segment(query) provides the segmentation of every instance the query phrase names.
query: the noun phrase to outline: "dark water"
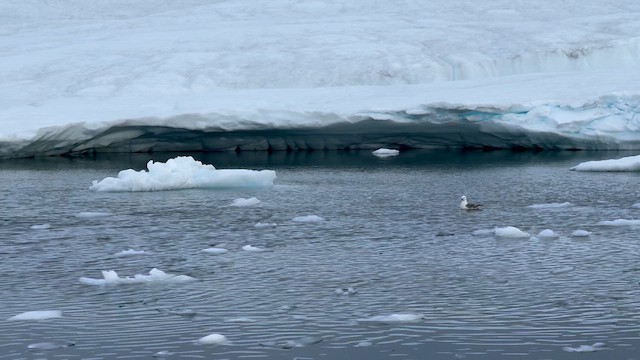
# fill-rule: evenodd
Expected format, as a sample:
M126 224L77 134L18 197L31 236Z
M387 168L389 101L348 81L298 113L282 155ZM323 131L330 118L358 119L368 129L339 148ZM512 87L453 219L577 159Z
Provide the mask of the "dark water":
M87 190L92 180L99 180L127 168L143 169L149 156L74 159L17 160L0 162L0 359L149 359L155 356L168 359L486 359L509 358L559 359L596 358L633 359L640 358L640 236L637 227L596 225L603 220L640 218L639 173L576 173L567 169L585 160L623 157L627 153L436 153L413 151L381 160L367 152L257 153L193 155L220 168L276 169L276 187L262 190L190 190L138 193L98 193ZM121 277L148 274L152 268L199 279L188 283L156 283L92 286L79 283L79 277L101 278L101 270L116 270ZM493 235L472 235L475 230L512 226L535 235L547 228L556 232L560 238L500 238ZM13 315L36 310L62 310L62 317L37 321L8 321ZM485 204L483 211L467 212L457 209L460 195ZM227 336L226 345L200 345L195 341L214 332ZM263 203L252 207L229 207L233 199L256 197ZM565 348L604 342L597 352L568 352ZM414 321L392 322L372 317L403 313ZM297 223L291 218L314 214L326 219L318 223ZM572 207L533 209L529 205L570 202ZM229 252L215 255L200 250L221 243ZM78 218L80 212L109 212L110 217ZM115 256L126 249L145 250L143 255ZM593 232L585 239L570 235L577 228ZM249 244L269 250L261 253L241 250ZM276 223L276 228L255 228L257 222ZM352 287L355 294L340 294L335 291ZM174 155L160 154L152 159L163 161ZM30 228L49 223L47 230Z

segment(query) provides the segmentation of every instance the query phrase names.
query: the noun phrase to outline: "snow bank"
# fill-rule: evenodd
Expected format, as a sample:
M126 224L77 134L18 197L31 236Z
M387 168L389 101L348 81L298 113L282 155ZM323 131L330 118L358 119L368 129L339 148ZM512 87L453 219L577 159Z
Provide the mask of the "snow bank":
M148 171L143 170L137 171L131 169L120 171L117 178L108 177L100 181L94 181L90 189L97 191L153 191L198 188L224 188L247 187L271 187L276 177L275 171L269 170L258 171L239 169L217 170L213 165L205 165L191 157L176 157L167 161L166 163L150 161L147 164Z
M241 207L248 207L257 205L261 203L261 201L255 197L250 197L252 198L240 198L233 200L230 206Z
M317 215L308 215L304 216L300 216L292 218L292 221L299 222L305 222L309 223L316 222L321 222L325 220L325 219Z
M584 162L571 168L571 170L578 171L605 172L617 172L640 171L640 155L635 156L631 156L618 159L614 159Z
M380 149L373 151L372 154L379 157L387 157L396 156L400 154L399 150L383 148L380 148Z
M132 277L119 277L116 271L102 271L103 279L90 278L86 277L82 277L78 280L83 284L90 285L126 284L132 284L156 282L161 282L182 283L196 280L195 278L185 275L175 275L166 273L156 268L151 269L148 275L137 274Z
M11 317L7 320L15 321L13 320L44 320L54 318L60 318L62 315L62 311L58 310L44 310L40 311L32 311L24 312L20 314Z
M510 226L505 227L495 228L495 235L499 237L520 238L530 237L531 235L529 233L522 231L516 227Z

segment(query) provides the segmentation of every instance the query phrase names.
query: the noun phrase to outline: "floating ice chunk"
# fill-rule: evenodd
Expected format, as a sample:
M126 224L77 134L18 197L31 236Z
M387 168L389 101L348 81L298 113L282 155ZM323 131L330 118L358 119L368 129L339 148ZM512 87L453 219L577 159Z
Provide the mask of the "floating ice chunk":
M557 238L560 236L552 230L550 229L544 229L546 230L542 230L537 236L541 238L546 238L548 239Z
M384 323L393 322L412 322L422 320L424 319L424 315L407 313L403 314L380 315L368 318L359 320L362 322L386 322Z
M174 353L167 350L163 350L163 351L156 352L153 356L154 357L165 357L173 355Z
M34 343L27 346L29 349L46 350L54 350L72 346L76 345L73 343L51 342L42 342L40 343Z
M196 341L200 344L207 345L223 345L228 343L228 338L227 340L226 336L220 334L214 333L201 338Z
M166 163L150 161L147 164L148 171L143 170L137 171L131 169L120 171L117 178L108 177L100 181L94 181L90 189L97 191L109 191L113 192L124 191L153 191L198 188L226 188L249 187L271 187L276 177L275 171L269 170L258 171L242 169L233 169L219 170L211 165L204 165L190 157L176 157L167 161Z
M636 226L640 225L640 220L619 219L615 219L617 220L607 221L601 221L597 223L597 225L606 226Z
M518 238L530 237L530 234L522 231L516 227L511 226L507 226L507 227L496 228L495 231L495 235L499 237L503 237Z
M257 321L253 319L248 317L236 317L234 318L230 318L225 320L225 322L236 323L253 323Z
M259 222L254 225L255 228L273 228L277 227L277 224L275 223L267 223Z
M107 212L81 212L74 215L78 218L84 218L82 219L94 218L107 217L112 215L111 213Z
M372 346L373 344L373 342L366 340L362 340L364 341L360 341L357 345L356 343L355 347L365 347Z
M98 279L85 277L81 277L79 281L84 284L89 285L126 284L146 283L153 282L166 282L179 283L193 281L197 279L186 275L178 275L168 274L156 268L154 268L149 271L149 275L136 274L132 277L119 277L116 271L102 271L103 279Z
M7 320L15 321L13 320L45 320L53 318L58 318L62 317L62 311L58 310L44 310L40 311L32 311L24 312L20 314L11 317Z
M319 216L315 215L309 215L305 216L302 216L294 217L292 220L296 222L320 222L325 220L325 219Z
M607 346L603 343L598 342L591 345L581 345L577 347L563 347L563 350L569 352L593 352L601 350Z
M386 157L395 156L399 155L399 150L393 149L381 148L372 152L373 155L380 157Z
M491 235L495 234L495 229L480 229L472 232L473 235L478 236L484 236Z
M211 247L200 251L214 254L220 254L227 253L228 251L227 249L215 247Z
M45 230L51 228L51 226L52 225L44 223L46 224L40 224L31 226L30 229L35 230Z
M266 249L258 247L257 247L250 245L246 245L242 247L242 250L254 252L259 252L266 251Z
M144 255L149 254L143 250L138 250L128 249L115 254L115 256L123 257L124 256Z
M230 206L241 207L248 207L257 205L261 203L261 201L255 197L250 197L252 198L240 198L233 200L233 201L230 205Z
M612 172L635 171L640 171L640 155L625 157L618 159L613 159L597 161L592 161L584 162L569 169L575 171Z
M335 289L335 293L341 295L352 295L357 293L357 292L354 288L350 287L346 288L341 288Z
M535 204L527 206L528 208L537 209L547 209L560 208L569 207L573 206L573 204L569 202L565 202L561 203L551 203Z
M585 230L574 230L571 235L574 237L587 237L591 235L593 233Z

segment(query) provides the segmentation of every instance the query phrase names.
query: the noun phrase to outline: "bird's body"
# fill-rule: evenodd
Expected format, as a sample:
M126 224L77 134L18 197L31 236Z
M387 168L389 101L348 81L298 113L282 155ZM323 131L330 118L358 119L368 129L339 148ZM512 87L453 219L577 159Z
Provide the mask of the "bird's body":
M482 208L482 206L481 204L469 203L467 200L466 196L462 196L460 206L461 209L468 210L478 210Z

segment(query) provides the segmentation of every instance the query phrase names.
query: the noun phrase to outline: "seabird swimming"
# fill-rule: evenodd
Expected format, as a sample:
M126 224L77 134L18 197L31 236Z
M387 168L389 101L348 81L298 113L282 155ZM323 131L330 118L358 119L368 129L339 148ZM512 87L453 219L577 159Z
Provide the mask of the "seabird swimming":
M470 210L478 210L482 208L482 204L468 203L466 196L462 196L460 206L461 209Z

